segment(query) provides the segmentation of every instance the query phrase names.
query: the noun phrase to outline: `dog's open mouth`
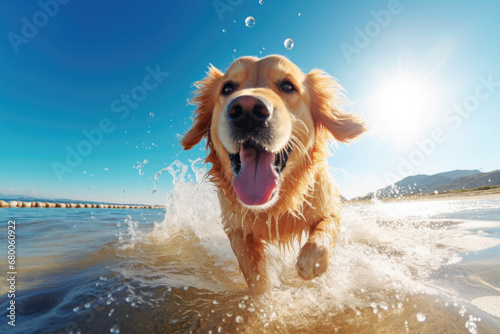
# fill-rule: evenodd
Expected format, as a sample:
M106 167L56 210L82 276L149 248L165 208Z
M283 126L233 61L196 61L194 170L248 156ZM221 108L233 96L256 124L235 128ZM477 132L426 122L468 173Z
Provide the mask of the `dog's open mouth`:
M280 180L280 175L285 167L291 152L291 145L287 145L285 149L277 153L270 152L261 145L252 141L248 141L240 146L240 152L229 155L235 176L233 186L240 201L249 206L265 204L271 200L278 188Z

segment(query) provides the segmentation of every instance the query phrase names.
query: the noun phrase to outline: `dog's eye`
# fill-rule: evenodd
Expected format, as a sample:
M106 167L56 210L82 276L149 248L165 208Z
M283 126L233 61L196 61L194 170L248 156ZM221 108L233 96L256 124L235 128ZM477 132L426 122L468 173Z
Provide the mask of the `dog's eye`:
M223 87L221 93L223 95L229 95L234 92L235 88L235 84L231 82L227 82Z
M295 86L294 88L293 84L286 80L282 82L281 82L279 86L281 91L286 92L284 93L289 93L295 91Z

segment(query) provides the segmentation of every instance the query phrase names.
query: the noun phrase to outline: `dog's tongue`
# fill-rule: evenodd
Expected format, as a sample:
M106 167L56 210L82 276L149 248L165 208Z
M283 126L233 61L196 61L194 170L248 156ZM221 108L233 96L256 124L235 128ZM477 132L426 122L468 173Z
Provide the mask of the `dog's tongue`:
M247 205L261 205L267 203L271 198L274 190L277 186L278 179L278 175L274 168L275 154L270 152L260 151L253 148L245 148L241 146L240 153L241 169L234 179L233 186L240 201Z

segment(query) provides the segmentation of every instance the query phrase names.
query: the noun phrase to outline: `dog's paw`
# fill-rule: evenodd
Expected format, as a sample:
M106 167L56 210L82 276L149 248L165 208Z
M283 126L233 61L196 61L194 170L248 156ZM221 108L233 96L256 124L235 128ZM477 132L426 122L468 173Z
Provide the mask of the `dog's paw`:
M312 241L308 241L302 248L299 254L296 266L297 271L300 277L301 277L305 280L310 280L314 278L323 274L327 270L330 253L329 248L325 245Z

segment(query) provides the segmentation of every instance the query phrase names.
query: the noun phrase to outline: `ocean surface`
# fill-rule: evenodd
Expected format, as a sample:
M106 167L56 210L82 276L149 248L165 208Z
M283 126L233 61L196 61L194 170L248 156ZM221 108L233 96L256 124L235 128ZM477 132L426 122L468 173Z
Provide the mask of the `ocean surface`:
M391 203L349 204L345 207L341 233L327 273L313 281L303 282L296 274L295 263L300 245L286 251L270 246L269 267L275 288L261 297L249 295L226 236L220 224L218 202L212 186L202 179L203 170L194 168L195 177L188 177L185 165L177 169L170 172L174 175L174 189L165 197L166 209L139 210L14 208L0 209L0 278L0 310L0 333L399 333L500 333L500 199L399 202ZM8 271L8 220L16 220L15 298L9 298ZM8 324L7 309L15 300L15 327Z

